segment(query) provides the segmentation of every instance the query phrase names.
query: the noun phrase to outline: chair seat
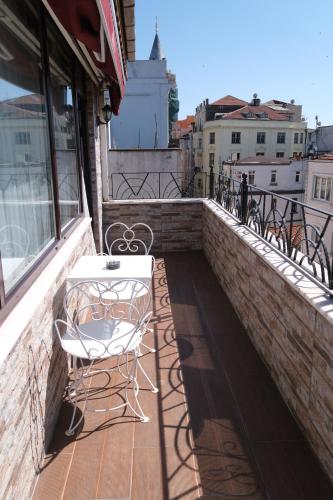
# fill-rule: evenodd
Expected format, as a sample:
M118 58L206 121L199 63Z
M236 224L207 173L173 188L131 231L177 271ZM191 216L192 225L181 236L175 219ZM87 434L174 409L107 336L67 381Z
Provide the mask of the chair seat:
M79 325L80 333L81 331L80 339L74 337L73 333L67 331L62 338L62 346L65 351L76 357L86 359L91 359L95 358L104 359L114 355L124 354L135 349L139 344L143 335L140 330L135 330L135 326L129 322L113 319L111 320L104 320L92 321Z

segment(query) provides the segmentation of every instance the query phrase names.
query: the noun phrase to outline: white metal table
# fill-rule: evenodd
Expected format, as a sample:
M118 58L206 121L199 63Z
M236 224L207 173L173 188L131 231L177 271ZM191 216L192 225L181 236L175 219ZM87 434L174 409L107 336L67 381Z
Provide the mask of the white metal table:
M148 255L117 255L115 256L82 256L75 265L67 278L68 284L74 284L80 281L91 280L102 282L110 282L125 279L136 279L142 281L149 286L152 278L152 256ZM110 270L106 268L106 261L115 260L120 261L120 266L118 269Z

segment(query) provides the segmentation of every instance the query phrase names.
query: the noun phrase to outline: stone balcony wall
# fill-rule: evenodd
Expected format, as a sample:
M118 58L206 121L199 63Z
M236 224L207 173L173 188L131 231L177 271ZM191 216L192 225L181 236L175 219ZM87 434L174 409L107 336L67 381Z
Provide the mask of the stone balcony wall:
M267 366L284 399L298 422L316 454L329 476L333 481L333 299L318 285L283 256L246 227L242 227L231 215L214 202L205 200L203 204L203 249L222 287L227 294L255 347Z
M130 226L136 222L143 222L147 224L152 228L154 235L154 241L152 249L152 253L156 253L170 251L187 251L200 250L202 247L202 200L198 199L183 199L163 200L138 200L112 201L103 203L103 235L108 226L113 223L119 221L123 222Z
M66 279L73 266L81 256L96 253L91 226L90 219L86 218L80 223L23 297L0 327L0 405L1 409L0 430L0 499L31 499L34 486L42 465L45 452L53 433L67 380L68 370L67 357L61 347L54 330L54 320L62 315Z

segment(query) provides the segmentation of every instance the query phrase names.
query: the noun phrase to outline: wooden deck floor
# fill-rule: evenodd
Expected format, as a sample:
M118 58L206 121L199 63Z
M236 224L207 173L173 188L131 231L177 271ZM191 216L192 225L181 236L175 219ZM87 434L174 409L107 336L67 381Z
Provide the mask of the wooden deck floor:
M234 311L220 287L202 253L168 254L157 260L157 270L154 280L154 334L148 335L147 343L154 344L158 353L145 355L141 362L158 384L161 392L154 394L145 388L140 392L142 407L151 420L146 424L135 422L129 413L87 414L81 432L72 439L63 436L70 417L70 405L64 402L57 428L35 491L34 500L71 499L89 499L176 500L218 497L229 499L242 498L280 500L327 500L333 498L333 490L275 387L268 373L248 339ZM97 408L104 407L106 401L116 397L111 396L105 374L92 382L93 405Z

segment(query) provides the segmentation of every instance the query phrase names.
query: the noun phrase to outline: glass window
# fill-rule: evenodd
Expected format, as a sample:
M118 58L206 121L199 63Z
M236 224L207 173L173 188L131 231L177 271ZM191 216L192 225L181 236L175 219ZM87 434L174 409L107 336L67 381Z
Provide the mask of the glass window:
M232 132L232 141L230 141L234 144L240 144L241 142L241 133L239 132Z
M285 142L285 136L286 136L285 132L278 132L277 135L277 143L280 144L284 144Z
M73 60L71 50L59 38L59 33L56 27L50 21L47 26L48 45L53 121L56 155L59 195L61 226L62 228L78 215L80 211L80 198L77 159L75 122L72 83Z
M284 156L284 152L277 152L276 154L276 158L283 158Z
M294 144L298 144L299 134L298 133L294 133Z
M331 197L331 193L332 179L333 178L329 177L314 176L313 181L313 198L325 201L330 201Z
M250 170L248 174L248 183L252 185L256 184L255 183L255 172L254 170Z
M211 144L215 144L215 132L210 132L209 137L209 143Z
M39 39L39 21L36 15L38 2L21 2L13 0L1 3L0 22L0 44L1 48L0 67L0 247L6 295L27 271L49 243L54 240L55 232L50 159L46 110L41 68L41 49Z
M300 144L303 144L303 133L300 133Z
M296 171L295 178L295 182L299 183L300 181L300 171Z
M265 132L257 132L257 144L265 144Z
M209 166L214 166L214 163L215 157L214 153L209 153Z
M270 184L276 184L277 182L277 172L276 170L272 170L271 173L271 179Z

